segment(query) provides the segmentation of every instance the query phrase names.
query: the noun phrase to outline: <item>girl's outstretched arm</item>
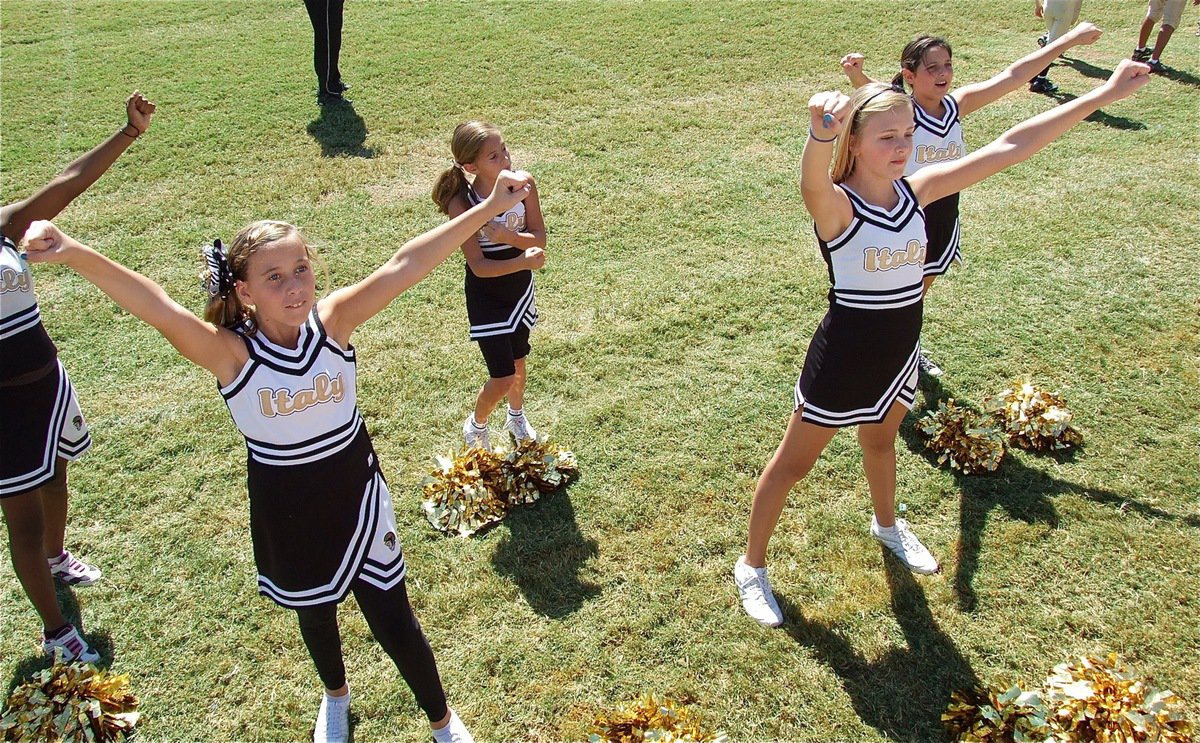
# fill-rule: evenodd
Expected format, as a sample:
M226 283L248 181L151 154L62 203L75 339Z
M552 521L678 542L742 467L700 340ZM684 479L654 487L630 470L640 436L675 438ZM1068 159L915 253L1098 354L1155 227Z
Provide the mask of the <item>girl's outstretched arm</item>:
M527 179L510 171L502 171L490 195L486 200L447 222L405 243L390 260L362 281L339 290L319 302L320 317L330 336L345 348L353 330L382 310L401 293L422 279L494 216L503 212L528 196L529 184Z
M809 101L810 119L808 137L802 154L801 171L801 192L806 208L815 221L818 236L825 240L834 239L848 227L853 217L853 212L848 198L842 190L833 183L830 172L830 163L835 147L835 139L849 123L842 121L850 98L835 91L815 94Z
M960 116L965 116L1028 84L1031 79L1048 66L1066 50L1075 46L1092 44L1101 37L1102 31L1090 22L1082 22L1070 31L1044 47L1018 60L989 80L964 86L951 93L958 103Z
M30 197L3 207L0 211L0 230L14 242L19 241L33 221L53 219L69 204L104 174L124 151L148 128L156 106L135 89L126 102L127 124L93 149L75 160L60 174Z
M146 277L120 264L66 235L49 221L35 221L26 231L22 245L30 262L60 263L69 266L100 289L124 309L155 328L186 358L213 373L223 386L235 378L248 358L245 346L235 333L203 321L171 299L162 288Z
M1124 59L1107 81L1083 96L1048 110L1013 127L989 144L959 160L928 166L907 178L922 206L960 191L1012 165L1024 161L1102 106L1127 97L1149 81L1149 66Z

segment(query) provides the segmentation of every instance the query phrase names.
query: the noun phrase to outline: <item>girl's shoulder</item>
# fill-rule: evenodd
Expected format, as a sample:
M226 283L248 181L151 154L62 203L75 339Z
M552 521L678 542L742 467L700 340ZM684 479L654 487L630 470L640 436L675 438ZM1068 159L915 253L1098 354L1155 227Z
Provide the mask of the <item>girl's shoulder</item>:
M447 213L450 218L456 217L469 209L473 205L468 202L466 197L462 192L453 196L450 200L447 206Z

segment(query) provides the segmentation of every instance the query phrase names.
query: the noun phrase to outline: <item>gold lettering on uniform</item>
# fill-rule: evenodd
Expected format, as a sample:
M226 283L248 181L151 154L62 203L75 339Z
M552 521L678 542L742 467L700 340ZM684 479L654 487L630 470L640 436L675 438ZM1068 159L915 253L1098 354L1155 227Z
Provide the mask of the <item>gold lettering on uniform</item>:
M923 265L926 251L926 245L917 239L910 239L903 250L894 250L887 248L868 247L864 251L864 270L869 273L892 270L910 264Z
M963 154L963 150L960 144L956 142L950 142L946 147L940 148L930 145L919 145L916 147L915 158L917 163L926 164L959 159Z
M518 232L525 228L525 222L524 215L521 215L514 212L509 212L505 214L505 227L511 231Z
M271 418L277 415L286 416L329 401L340 402L345 398L345 392L343 375L339 374L331 379L327 373L320 373L314 379L314 386L310 389L297 390L294 394L284 387L276 390L264 388L258 390L260 409L264 417Z
M8 267L4 267L0 269L0 293L6 293L12 291L18 291L25 292L29 291L30 283L30 278L28 274L24 272L20 272Z

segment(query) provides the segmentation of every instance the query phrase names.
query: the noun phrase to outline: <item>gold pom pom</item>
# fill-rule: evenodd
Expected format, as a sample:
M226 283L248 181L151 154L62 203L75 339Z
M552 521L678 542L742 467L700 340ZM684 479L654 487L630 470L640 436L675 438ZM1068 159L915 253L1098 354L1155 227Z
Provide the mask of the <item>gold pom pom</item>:
M573 453L560 448L544 436L534 440L519 441L510 451L501 445L490 451L475 447L435 458L437 468L421 482L425 498L423 507L427 520L436 528L449 534L468 536L484 527L501 520L512 506L535 503L543 493L550 493L567 485L579 475L578 467Z
M1070 425L1073 416L1061 395L1041 390L1028 381L1016 384L985 401L984 407L1001 426L1008 438L1010 445L1033 451L1058 451L1081 445L1083 440L1080 432Z
M54 666L39 672L29 681L16 688L8 698L5 711L0 720L0 739L17 743L28 743L48 741L91 741L102 743L123 739L133 731L138 719L138 700L128 689L129 675L114 675L88 664L77 663L65 664L56 662Z
M957 407L952 399L939 402L938 409L927 412L917 425L917 429L929 438L925 446L938 454L938 464L949 463L950 467L967 474L996 470L1005 454L1003 434L978 413L971 409Z
M1016 685L1004 691L1000 686L954 693L942 719L954 740L975 742L1026 741L1099 741L1183 743L1192 741L1192 727L1179 711L1180 701L1173 692L1156 690L1148 682L1122 666L1115 653L1104 659L1084 656L1077 661L1056 666L1038 691L1025 691Z
M1161 743L1181 743L1192 740L1192 728L1177 709L1181 702L1171 690L1155 690L1149 682L1123 667L1115 653L1111 653L1104 659L1086 656L1077 661L1056 666L1046 681L1046 698L1053 712L1053 720L1065 740L1157 741Z
M623 709L598 715L592 727L588 743L640 743L644 741L654 741L664 743L723 743L729 739L722 733L711 733L704 730L694 715L671 699L658 700L651 694L646 694Z
M953 693L948 708L941 718L954 740L975 743L1008 743L1012 741L1044 741L1052 739L1047 709L1039 693L1035 691L1024 691L1015 684L1005 691L1001 687L977 688L965 692L959 691Z

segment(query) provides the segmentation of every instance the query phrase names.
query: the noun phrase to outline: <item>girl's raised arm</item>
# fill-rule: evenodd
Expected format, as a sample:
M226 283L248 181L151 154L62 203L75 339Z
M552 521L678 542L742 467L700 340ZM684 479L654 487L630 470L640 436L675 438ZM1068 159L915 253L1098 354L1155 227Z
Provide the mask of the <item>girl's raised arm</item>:
M965 116L1028 84L1032 78L1048 66L1066 50L1075 46L1092 44L1101 37L1102 31L1090 22L1082 22L1070 31L1044 47L1018 60L990 79L962 87L951 93L959 105L959 116Z
M843 120L849 101L849 97L834 91L815 94L809 101L810 119L808 137L802 154L801 173L801 192L806 208L814 220L818 235L825 240L831 240L843 232L849 225L854 215L848 197L833 183L830 172L830 163L837 137L849 123Z
M961 159L929 166L907 177L922 206L962 190L1012 165L1024 161L1102 106L1127 97L1149 81L1149 66L1124 59L1107 81L1083 96L1050 109L1011 128L993 142Z
M865 55L856 52L845 55L841 60L841 65L843 70L853 87L858 88L862 86L876 81L866 75L864 69Z
M124 309L155 328L186 358L213 373L222 385L233 381L249 356L242 342L235 333L203 321L174 301L153 281L67 236L49 221L35 221L25 233L22 245L30 262L60 263L69 266L100 289Z
M19 241L31 223L37 220L49 220L54 218L69 204L103 175L136 138L147 130L156 107L139 92L135 90L126 101L127 124L93 149L75 160L61 173L30 197L3 207L0 211L0 229L15 242Z
M502 171L492 192L486 200L447 222L405 243L390 260L362 281L334 292L319 303L321 320L332 338L345 347L353 330L382 310L401 293L422 279L494 216L503 212L528 196L530 186L527 178L509 171Z

